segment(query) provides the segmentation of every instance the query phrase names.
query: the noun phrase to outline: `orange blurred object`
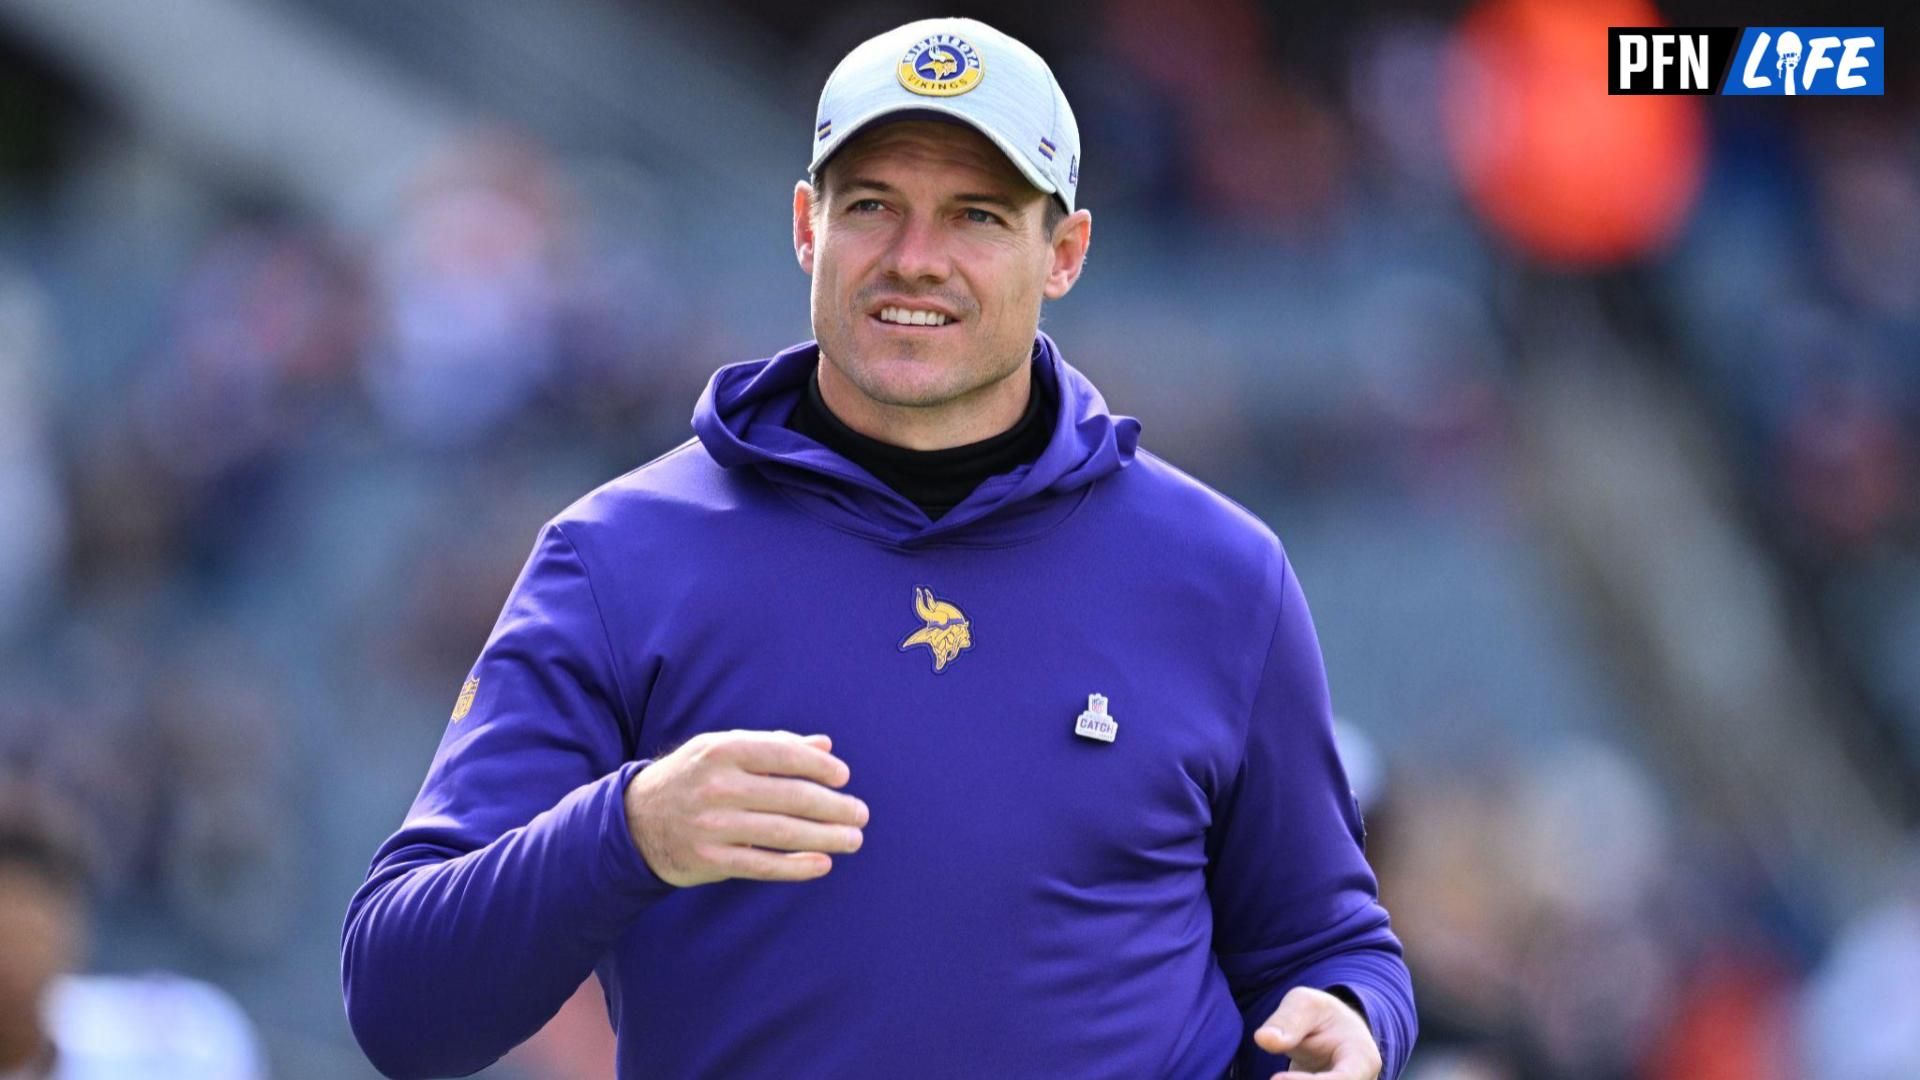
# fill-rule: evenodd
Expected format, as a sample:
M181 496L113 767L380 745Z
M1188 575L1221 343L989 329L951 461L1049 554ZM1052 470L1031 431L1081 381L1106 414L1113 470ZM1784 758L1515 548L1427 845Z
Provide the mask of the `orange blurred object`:
M1676 234L1699 193L1706 151L1704 125L1698 101L1692 97L1610 96L1607 92L1607 27L1660 25L1655 8L1641 0L1489 0L1469 11L1456 33L1445 70L1442 102L1450 153L1472 205L1496 230L1538 260L1572 268L1595 268L1622 263L1657 251Z
M1793 983L1775 958L1760 952L1748 955L1729 949L1709 956L1689 978L1664 1032L1655 1036L1639 1075L1642 1080L1787 1080L1795 1071L1791 1065L1797 1057L1788 1034L1792 1031Z

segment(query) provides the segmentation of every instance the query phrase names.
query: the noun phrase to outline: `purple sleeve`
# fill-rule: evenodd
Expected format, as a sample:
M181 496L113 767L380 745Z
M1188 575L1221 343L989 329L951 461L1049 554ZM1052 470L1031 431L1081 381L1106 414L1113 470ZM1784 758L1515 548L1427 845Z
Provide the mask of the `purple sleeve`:
M1285 1067L1285 1059L1266 1054L1250 1038L1292 987L1348 987L1361 1002L1384 1061L1382 1080L1393 1080L1405 1065L1417 1031L1410 977L1362 849L1363 825L1333 741L1330 703L1322 658L1304 595L1282 555L1280 609L1251 711L1241 768L1218 802L1209 839L1209 889L1213 908L1215 953L1243 1015L1243 1036L1235 1062L1240 1078L1266 1077Z
M371 1061L390 1078L463 1075L479 1070L536 1032L577 988L635 915L672 890L652 873L629 837L622 798L628 781L647 762L631 760L634 729L584 562L557 523L543 531L462 693L466 714L449 723L423 786L399 830L381 846L346 915L342 953L343 989L352 1030Z

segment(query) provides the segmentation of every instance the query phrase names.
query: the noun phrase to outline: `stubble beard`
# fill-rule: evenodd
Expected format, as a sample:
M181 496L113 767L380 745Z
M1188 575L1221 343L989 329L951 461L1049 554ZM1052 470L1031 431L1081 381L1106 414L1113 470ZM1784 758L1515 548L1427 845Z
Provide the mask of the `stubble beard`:
M831 339L819 338L822 362L832 362L839 374L869 400L885 406L926 409L959 400L1011 374L1018 365L992 364L970 348L945 366L933 357L935 342L918 343L906 341L885 345L886 354L873 357L861 356L854 346L864 308L857 303L854 312L839 311L834 321L836 332ZM936 369L927 372L927 377L905 381L886 377L890 371ZM966 320L977 318L977 312L968 312ZM971 328L963 324L962 333Z
M908 408L929 408L950 404L998 383L1022 368L1028 358L1025 353L1006 363L991 363L972 353L961 356L951 367L927 371L928 379L901 380L887 377L890 370L933 369L939 361L918 356L911 345L896 346L893 354L873 361L835 349L823 342L821 348L822 362L832 362L843 378L873 402L888 406Z

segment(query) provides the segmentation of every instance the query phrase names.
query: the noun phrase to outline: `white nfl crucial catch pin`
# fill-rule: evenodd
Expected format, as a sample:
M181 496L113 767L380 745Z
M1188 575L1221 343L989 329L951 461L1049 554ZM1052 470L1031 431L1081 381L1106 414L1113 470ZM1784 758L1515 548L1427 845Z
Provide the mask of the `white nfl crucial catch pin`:
M1093 693L1089 695L1087 709L1079 714L1074 732L1081 737L1112 743L1117 735L1117 723L1107 712L1108 698L1103 694Z

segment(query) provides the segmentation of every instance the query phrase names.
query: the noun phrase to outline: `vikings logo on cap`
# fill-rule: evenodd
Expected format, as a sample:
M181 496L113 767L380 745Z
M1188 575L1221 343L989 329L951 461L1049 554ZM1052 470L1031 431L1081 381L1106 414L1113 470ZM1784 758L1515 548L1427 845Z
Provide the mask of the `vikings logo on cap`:
M952 34L941 33L928 36L911 46L898 64L898 76L902 86L914 93L929 96L953 96L972 90L980 81L984 72L980 55L971 44Z

